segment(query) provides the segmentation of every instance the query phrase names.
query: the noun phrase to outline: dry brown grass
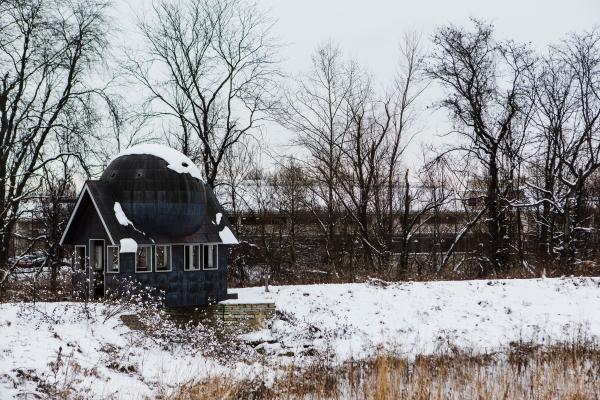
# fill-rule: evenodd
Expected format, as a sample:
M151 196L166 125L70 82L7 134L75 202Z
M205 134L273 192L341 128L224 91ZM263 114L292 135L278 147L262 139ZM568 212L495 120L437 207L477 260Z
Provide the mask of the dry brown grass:
M450 399L507 400L526 399L547 400L562 399L567 400L600 399L600 348L594 343L581 340L573 343L548 346L541 346L518 343L513 344L508 351L496 354L473 355L458 351L430 356L419 356L412 360L384 353L370 360L350 362L336 368L328 368L326 363L317 363L302 369L292 366L281 366L282 372L271 386L267 387L262 379L246 380L236 380L225 377L217 377L181 387L176 393L164 397L170 400L236 399L357 399L380 400L387 399L434 400Z
M0 289L0 302L12 302L55 301L59 301L72 296L72 280L69 272L63 270L58 276L55 287L53 289L48 272L43 272L34 280L35 270L32 270L28 273L21 273L15 274L9 278L7 282Z

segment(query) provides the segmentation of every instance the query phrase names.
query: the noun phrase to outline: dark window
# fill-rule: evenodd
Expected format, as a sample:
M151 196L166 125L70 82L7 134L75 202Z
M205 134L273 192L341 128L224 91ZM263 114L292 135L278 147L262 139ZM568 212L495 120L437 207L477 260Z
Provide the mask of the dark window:
M119 271L119 247L117 246L107 246L107 272L112 273L118 273Z
M151 246L138 246L137 252L136 263L136 272L152 272L151 260L152 262L151 253Z
M156 245L155 250L155 270L158 272L166 272L171 271L171 245Z

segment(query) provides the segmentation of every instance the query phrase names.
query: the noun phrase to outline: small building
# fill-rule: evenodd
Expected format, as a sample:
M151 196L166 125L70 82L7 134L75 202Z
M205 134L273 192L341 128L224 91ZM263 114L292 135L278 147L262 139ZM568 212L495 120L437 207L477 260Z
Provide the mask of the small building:
M131 147L113 158L99 180L87 180L82 189L59 244L72 249L74 257L74 289L77 295L91 299L101 298L109 291L117 293L127 285L135 285L164 291L166 307L190 307L209 304L227 299L227 254L229 245L238 244L233 230L211 188L202 181L199 170L189 158L169 147L148 144Z

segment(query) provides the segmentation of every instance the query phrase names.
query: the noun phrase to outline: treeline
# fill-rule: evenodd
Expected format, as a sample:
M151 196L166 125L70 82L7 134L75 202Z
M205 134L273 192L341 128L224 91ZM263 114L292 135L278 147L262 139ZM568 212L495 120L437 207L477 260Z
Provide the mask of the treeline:
M248 207L239 214L258 216L258 220L240 229L261 239L261 248L268 265L285 267L296 265L298 249L304 246L303 266L309 269L316 267L330 273L402 275L485 276L533 275L595 272L598 253L598 176L600 141L600 31L568 35L542 55L525 44L495 39L492 25L474 20L471 27L444 26L432 34L433 51L421 55L418 39L410 36L404 41L402 67L388 95L382 97L373 89L372 80L354 63L344 61L339 49L328 45L319 49L313 58L313 67L286 96L276 120L296 133L296 144L304 155L280 161L275 173L254 170L239 181L244 190L230 190L231 204L246 202ZM435 105L447 112L453 127L445 144L424 149L424 165L413 169L402 162L406 159L406 143L413 138L417 113L416 100L426 84L438 85L443 94ZM284 215L286 219L273 220L273 213Z
M501 276L516 272L538 275L544 270L570 273L595 267L598 246L597 219L600 118L600 30L571 33L541 53L528 44L496 38L492 24L475 19L469 26L442 25L427 39L415 34L403 35L393 82L379 82L331 42L316 48L310 69L294 76L282 71L279 57L281 46L272 19L255 4L242 0L155 1L148 16L138 22L139 45L133 39L124 53L111 48L108 33L115 28L106 17L110 6L101 2L48 0L5 0L0 6L0 174L3 183L0 195L0 287L11 269L11 239L27 240L33 246L43 242L49 264L60 264L60 249L55 245L69 211L61 203L85 177L97 177L112 155L131 145L151 141L169 144L192 158L224 201L244 242L232 254L236 277L243 281L257 265L261 276L286 277L303 270L345 280L367 275L394 277L425 275ZM431 114L425 107L433 92L437 97L433 105L447 114L450 130L435 143L422 146L419 157L407 154L410 145L424 135L421 122ZM25 216L52 222L34 236L17 232L16 225ZM284 127L293 139L284 150L269 148L269 136Z

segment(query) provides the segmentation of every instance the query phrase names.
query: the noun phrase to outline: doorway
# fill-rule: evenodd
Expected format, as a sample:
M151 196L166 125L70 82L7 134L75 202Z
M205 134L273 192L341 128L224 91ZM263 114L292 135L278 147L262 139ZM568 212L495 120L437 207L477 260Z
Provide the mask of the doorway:
M105 261L104 240L91 239L90 242L90 268L89 272L90 276L90 294L91 299L101 299L104 295L104 271Z

